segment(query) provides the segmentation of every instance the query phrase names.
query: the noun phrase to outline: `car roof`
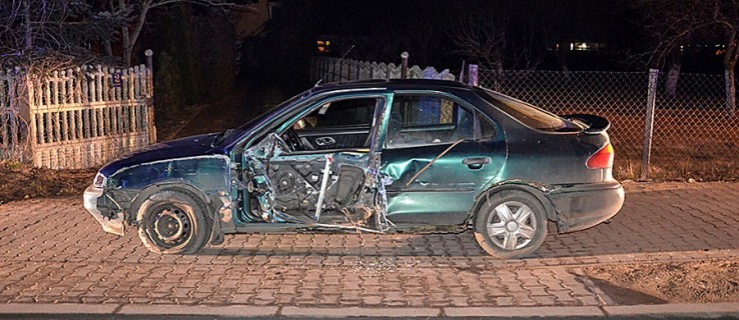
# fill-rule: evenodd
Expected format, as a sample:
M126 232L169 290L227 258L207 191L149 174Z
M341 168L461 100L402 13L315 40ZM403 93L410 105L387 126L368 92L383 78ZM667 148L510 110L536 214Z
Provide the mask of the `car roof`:
M339 90L354 89L367 89L378 88L394 90L404 89L427 90L462 89L470 89L470 86L460 82L446 80L424 79L392 79L386 80L381 79L377 80L364 80L324 84L313 88L309 91L313 94L321 93Z

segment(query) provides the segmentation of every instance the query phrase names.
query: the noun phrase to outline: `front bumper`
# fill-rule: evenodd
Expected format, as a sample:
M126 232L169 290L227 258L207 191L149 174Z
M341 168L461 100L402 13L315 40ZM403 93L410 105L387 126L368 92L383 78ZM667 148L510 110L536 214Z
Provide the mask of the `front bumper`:
M104 215L98 205L100 201L104 201L104 196L102 188L97 188L91 185L85 191L83 196L85 209L101 224L103 230L110 233L122 236L124 235L123 217L123 213L120 211L113 213L112 218L110 218Z
M556 189L547 195L558 214L558 229L560 233L574 232L592 227L605 221L616 215L623 206L624 198L624 190L620 183L613 181L612 182L585 184L562 187Z

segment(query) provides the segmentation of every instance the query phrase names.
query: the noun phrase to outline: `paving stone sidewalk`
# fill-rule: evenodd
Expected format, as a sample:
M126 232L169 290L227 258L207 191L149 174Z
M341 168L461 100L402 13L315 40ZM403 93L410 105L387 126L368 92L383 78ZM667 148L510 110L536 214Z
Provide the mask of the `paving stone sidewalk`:
M674 183L646 184L628 183L625 207L610 223L572 234L558 235L553 230L537 255L528 259L503 261L491 259L477 246L471 233L440 235L300 234L227 236L224 244L207 248L195 256L162 256L150 253L142 246L134 231L122 237L105 234L81 206L81 198L37 199L0 205L0 303L71 303L224 305L232 304L278 306L332 307L459 307L538 306L600 306L613 303L579 272L584 265L634 262L703 260L712 258L735 259L739 257L739 183Z

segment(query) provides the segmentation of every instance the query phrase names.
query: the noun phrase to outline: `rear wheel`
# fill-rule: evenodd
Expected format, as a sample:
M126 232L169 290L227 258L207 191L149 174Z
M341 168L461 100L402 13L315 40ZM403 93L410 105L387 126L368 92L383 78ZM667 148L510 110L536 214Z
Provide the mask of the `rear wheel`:
M492 195L480 206L476 215L475 230L475 237L482 248L492 256L500 258L521 258L534 252L543 242L547 234L547 218L544 208L538 200L526 192L511 190L505 190Z
M189 254L197 251L204 247L208 240L211 229L211 220L205 216L206 206L198 199L184 192L177 190L165 190L155 193L143 202L138 211L137 217L138 233L142 242L150 251L163 254Z

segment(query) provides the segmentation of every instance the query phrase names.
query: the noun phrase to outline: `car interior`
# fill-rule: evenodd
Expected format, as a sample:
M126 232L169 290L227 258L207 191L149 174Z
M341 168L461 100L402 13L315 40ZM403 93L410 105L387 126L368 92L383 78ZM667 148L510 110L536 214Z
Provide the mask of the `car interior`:
M287 130L287 136L285 140L289 142L295 151L308 150L331 150L365 148L369 147L369 134L373 119L374 110L382 100L375 98L359 98L334 101L328 102L293 124L291 129Z

